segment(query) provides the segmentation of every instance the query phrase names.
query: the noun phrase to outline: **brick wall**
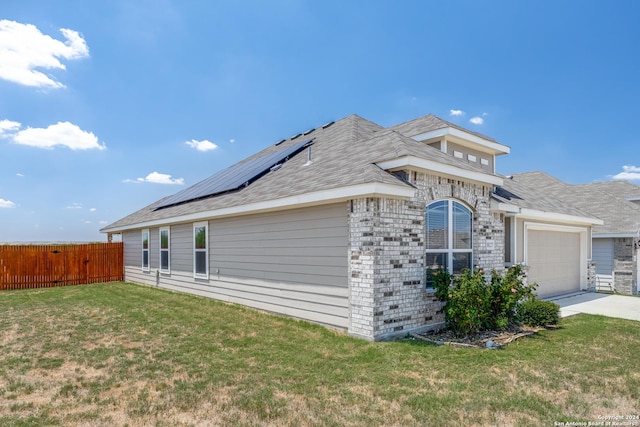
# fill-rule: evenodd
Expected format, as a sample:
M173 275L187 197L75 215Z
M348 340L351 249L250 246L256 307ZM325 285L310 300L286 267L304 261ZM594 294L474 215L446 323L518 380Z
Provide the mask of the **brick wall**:
M409 200L399 200L380 198L357 199L350 202L349 209L350 247L349 252L350 309L349 334L372 340L380 340L413 330L442 326L445 317L441 311L442 304L430 293L425 290L425 208L430 202L446 199L453 199L464 202L473 212L473 262L490 274L491 269L503 270L504 266L504 238L503 217L490 212L490 187L409 171L406 179L418 188L415 197Z

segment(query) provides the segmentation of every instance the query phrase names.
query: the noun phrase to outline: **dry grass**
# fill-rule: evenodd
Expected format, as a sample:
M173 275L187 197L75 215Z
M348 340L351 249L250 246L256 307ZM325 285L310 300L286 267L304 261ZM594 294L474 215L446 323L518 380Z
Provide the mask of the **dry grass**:
M166 426L255 425L289 426L430 425L549 425L564 421L598 421L598 416L636 414L639 408L640 372L640 332L639 323L595 316L578 316L564 320L560 329L523 338L498 351L429 346L412 340L389 343L367 343L321 327L214 301L123 283L0 293L0 425Z

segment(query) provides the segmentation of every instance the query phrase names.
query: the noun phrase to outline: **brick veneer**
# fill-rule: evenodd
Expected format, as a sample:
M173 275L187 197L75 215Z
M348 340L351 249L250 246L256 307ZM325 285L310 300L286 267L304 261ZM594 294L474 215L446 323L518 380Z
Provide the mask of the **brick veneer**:
M413 330L427 329L441 326L445 319L441 311L442 305L433 294L425 289L425 209L428 204L436 200L454 199L465 203L473 212L473 263L489 272L493 269L502 270L504 266L504 228L502 216L490 212L490 201L491 187L478 184L415 172L407 172L407 180L417 188L414 198L407 200L379 198L356 199L349 202L349 303L350 307L349 334L371 340L383 340Z

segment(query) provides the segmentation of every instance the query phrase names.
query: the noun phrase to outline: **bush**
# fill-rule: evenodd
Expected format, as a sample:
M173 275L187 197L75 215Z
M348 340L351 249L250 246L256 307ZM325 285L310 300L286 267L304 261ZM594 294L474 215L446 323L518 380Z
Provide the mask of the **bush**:
M499 330L507 328L509 324L515 322L516 308L519 303L533 298L536 285L524 285L521 265L510 267L503 276L494 271L491 275L491 283L487 284L483 270L465 270L460 275L454 276L443 270L433 272L433 279L437 297L445 303L444 310L447 326L457 335L464 335L485 330Z
M449 285L445 286L443 282L437 293L440 299L446 301L444 309L447 325L456 335L463 335L480 331L488 327L490 308L490 299L488 293L489 289L486 285L483 274L477 270L473 272L467 269L458 276L452 277ZM437 276L441 279L449 273L440 272Z
M554 325L559 323L560 315L560 309L559 305L553 302L549 301L536 300L534 299L522 303L518 309L518 320L528 326L539 326Z

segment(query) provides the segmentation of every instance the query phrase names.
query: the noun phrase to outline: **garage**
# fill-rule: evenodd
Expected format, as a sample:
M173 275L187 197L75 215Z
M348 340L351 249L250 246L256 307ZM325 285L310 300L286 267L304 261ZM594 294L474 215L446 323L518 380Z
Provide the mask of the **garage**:
M583 234L579 231L568 231L541 229L534 226L527 228L525 245L527 262L529 269L529 283L538 282L537 295L544 298L561 294L575 292L581 290L582 272L581 266L584 255Z

